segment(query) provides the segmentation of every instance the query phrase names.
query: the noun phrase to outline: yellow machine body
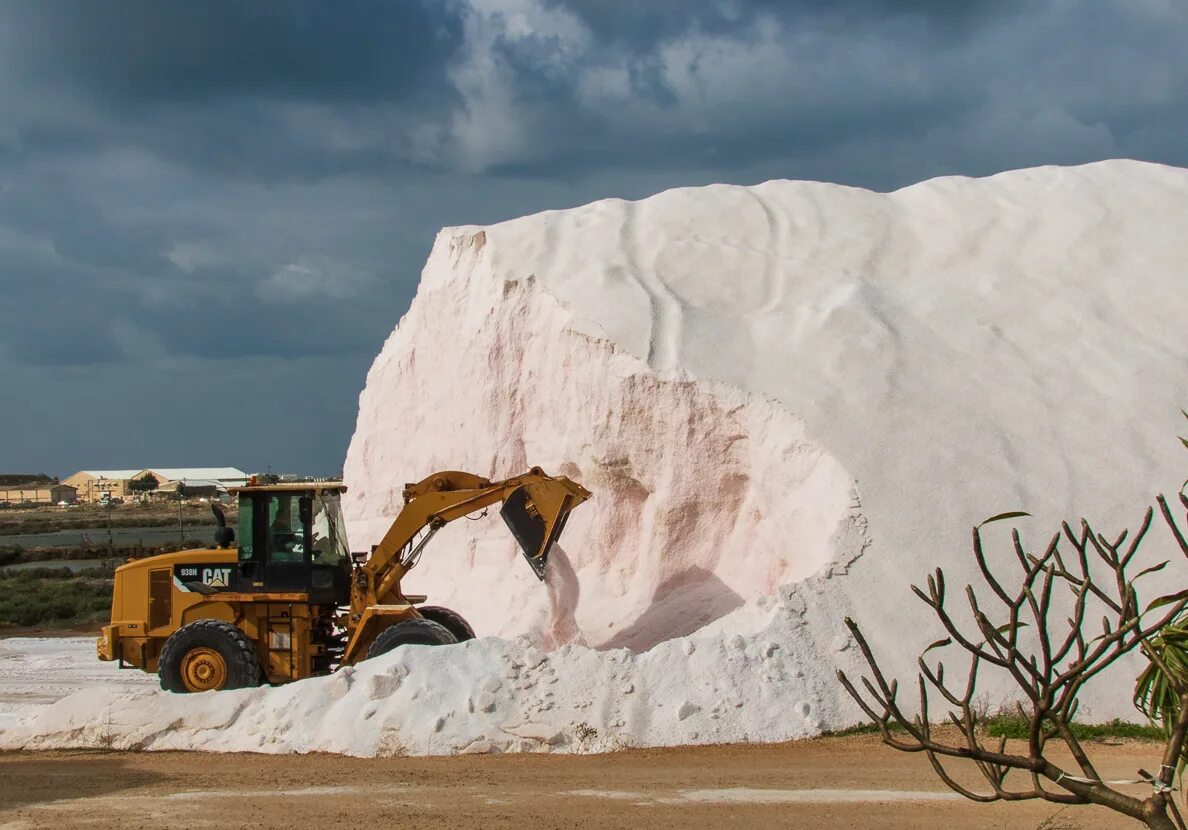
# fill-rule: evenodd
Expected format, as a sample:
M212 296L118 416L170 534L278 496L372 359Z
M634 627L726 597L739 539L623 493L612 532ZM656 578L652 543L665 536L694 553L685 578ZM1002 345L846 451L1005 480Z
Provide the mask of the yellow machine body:
M333 614L333 606L309 605L307 593L257 593L229 592L207 595L184 589L174 581L175 568L193 567L213 572L198 577L215 580L227 579L237 562L237 550L198 549L132 561L116 569L111 623L103 628L96 647L100 660L118 660L122 665L156 673L161 648L169 636L184 625L203 619L224 620L241 629L256 645L265 679L273 683L310 676L313 672L313 658L320 650L310 641L311 620Z
M348 553L338 498L346 489L338 482L256 485L238 488L240 540L235 546L230 528L219 527L221 545L133 560L116 569L111 620L97 641L98 659L162 675L162 686L178 691L197 691L247 685L257 682L281 683L327 673L371 656L380 635L398 623L426 618L417 607L427 598L403 593L401 579L415 566L429 540L445 524L496 504L537 576L543 580L548 556L572 509L591 495L566 477L551 477L536 467L527 474L495 482L467 473L445 470L404 488L405 505L379 544L368 553ZM446 609L434 609L452 627L460 617Z

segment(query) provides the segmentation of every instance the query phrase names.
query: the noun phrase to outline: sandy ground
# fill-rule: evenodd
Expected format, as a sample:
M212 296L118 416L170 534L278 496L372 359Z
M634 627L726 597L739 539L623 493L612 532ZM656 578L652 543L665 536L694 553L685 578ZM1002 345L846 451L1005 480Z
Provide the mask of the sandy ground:
M0 830L49 826L109 828L233 826L284 827L410 826L428 823L446 827L682 827L697 823L713 827L1036 828L1049 819L1048 830L1130 826L1104 809L1087 807L1065 809L1039 802L979 805L955 797L934 778L925 758L884 749L872 735L767 745L739 745L627 751L611 755L573 756L526 755L364 759L330 756L215 755L198 753L30 752L0 753ZM0 722L80 689L110 684L155 686L156 677L95 661L92 637L0 639ZM1138 767L1158 766L1158 746L1134 742L1094 743L1093 754L1106 776L1131 778Z
M883 749L871 735L780 744L643 750L593 756L463 756L444 758L355 759L336 756L207 755L194 753L69 752L0 754L0 830L49 827L114 828L206 827L571 827L582 828L707 827L952 828L1116 828L1133 824L1099 807L1064 808L1040 802L979 805L949 794L933 776L924 758ZM1129 775L1158 756L1155 745L1127 742L1093 747L1107 775Z

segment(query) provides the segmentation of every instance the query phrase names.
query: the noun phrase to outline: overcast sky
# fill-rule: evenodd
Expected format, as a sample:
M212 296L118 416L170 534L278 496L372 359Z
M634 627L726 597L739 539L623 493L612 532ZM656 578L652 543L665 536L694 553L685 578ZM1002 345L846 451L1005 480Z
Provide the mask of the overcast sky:
M256 470L338 473L354 425L356 402L369 364L410 301L436 229L446 225L487 223L609 196L636 198L673 186L788 178L826 179L885 191L941 174L982 175L1037 164L1071 164L1122 156L1188 166L1188 2L1181 0L381 0L323 2L6 0L0 11L0 472L70 473L79 468L231 465Z

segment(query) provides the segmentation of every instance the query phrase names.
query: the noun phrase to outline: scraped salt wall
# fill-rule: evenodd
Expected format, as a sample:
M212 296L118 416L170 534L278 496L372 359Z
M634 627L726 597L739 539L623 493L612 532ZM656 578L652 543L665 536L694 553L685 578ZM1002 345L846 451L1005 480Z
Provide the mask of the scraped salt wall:
M1109 532L1136 524L1155 492L1176 490L1184 478L1182 452L1175 438L1187 392L1188 170L1120 160L1078 167L1019 170L984 179L942 178L886 194L822 183L785 182L672 190L638 202L610 200L490 226L445 230L426 269L420 295L371 372L346 469L358 542L372 541L399 505L399 484L437 466L465 466L503 476L521 460L554 469L577 463L591 488L610 452L579 453L601 422L565 421L577 410L594 412L616 365L647 366L637 384L690 381L728 400L730 386L775 403L773 418L785 417L816 454L845 472L825 487L760 487L752 470L750 498L770 499L761 521L722 511L698 532L766 534L771 522L824 493L824 527L836 528L830 581L792 582L781 600L804 620L823 662L812 670L823 695L838 695L833 669L854 666L854 648L840 622L847 613L858 618L891 672L913 678L916 650L936 633L908 587L942 564L953 586L980 582L969 554L969 527L991 514L1025 508L1035 517L1018 523L1027 543L1041 545L1061 520L1086 516ZM575 608L577 633L596 645L613 641L610 585L642 580L623 625L644 615L663 580L646 562L687 555L666 530L683 497L655 496L663 482L650 457L607 488L616 509L583 508L575 513L566 548L583 562L552 591L556 608ZM467 549L472 525L448 530L463 559L443 557L409 583L462 606L488 632L548 627L548 600L512 556L498 525ZM692 471L708 503L725 490L724 469L662 416L655 431L632 439L636 459L653 445ZM1094 687L1083 710L1086 717L1127 715L1130 667ZM540 335L518 366L515 335L481 375L472 373L474 343L484 359L516 328ZM791 557L787 577L829 559L803 536L780 551ZM657 510L651 520L630 509L631 480L640 482ZM1013 564L1007 527L987 542L1003 569ZM1148 545L1184 575L1178 552L1158 533ZM613 356L591 359L565 331L584 333ZM537 387L563 393L546 416L529 402ZM716 545L714 574L731 588L725 546ZM763 621L742 608L726 618L746 630ZM751 447L764 446L769 437L747 427ZM420 371L445 348L455 357ZM616 563L601 573L589 567L609 556ZM485 325L501 337L477 340ZM858 518L839 506L852 497ZM669 403L647 405L677 417ZM482 590L459 587L477 578Z
M617 350L610 342L569 330L570 315L529 274L517 279L492 279L483 232L443 234L430 260L415 304L376 362L362 398L359 428L345 468L349 491L348 516L356 549L375 542L399 508L402 484L438 469L462 469L501 478L537 465L580 482L595 494L572 515L542 590L497 516L455 524L440 533L405 586L464 613L481 634L535 634L549 648L568 642L641 650L773 599L779 587L819 571L836 556L834 538L843 522L853 522L854 483L839 463L806 435L804 425L777 402L721 384L698 382L674 372L661 377L642 360Z

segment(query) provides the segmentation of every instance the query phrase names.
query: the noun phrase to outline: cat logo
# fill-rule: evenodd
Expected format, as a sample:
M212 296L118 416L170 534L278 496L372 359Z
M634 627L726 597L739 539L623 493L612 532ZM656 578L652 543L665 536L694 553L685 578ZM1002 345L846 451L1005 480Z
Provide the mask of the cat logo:
M228 587L230 579L231 568L203 568L201 581L207 585L213 587Z
M229 590L234 586L233 566L218 563L200 564L177 565L174 569L173 581L176 588L181 591L208 594Z

